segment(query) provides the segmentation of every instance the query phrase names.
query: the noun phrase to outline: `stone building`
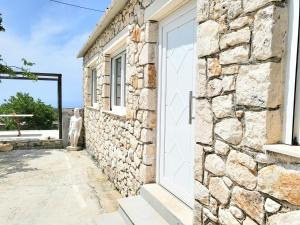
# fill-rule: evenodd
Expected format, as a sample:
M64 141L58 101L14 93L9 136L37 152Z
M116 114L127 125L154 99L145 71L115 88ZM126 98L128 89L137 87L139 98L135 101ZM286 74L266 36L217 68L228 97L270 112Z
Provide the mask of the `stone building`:
M300 131L300 93L298 89L300 85L299 71L299 0L114 0L77 56L83 58L86 143L87 150L96 160L112 182L125 198L121 200L119 212L101 216L100 224L151 224L204 224L241 225L268 224L273 225L300 224L300 150L298 146Z

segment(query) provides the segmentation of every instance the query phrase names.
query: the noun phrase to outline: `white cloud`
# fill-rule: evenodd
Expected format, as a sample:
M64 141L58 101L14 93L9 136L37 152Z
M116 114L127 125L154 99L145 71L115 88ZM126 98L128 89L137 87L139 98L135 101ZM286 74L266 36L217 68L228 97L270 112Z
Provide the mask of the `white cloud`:
M78 102L80 107L82 100L82 61L76 58L77 53L86 39L88 35L87 33L79 33L70 37L73 24L67 21L58 21L53 18L48 17L40 21L32 27L30 36L19 36L11 30L0 34L0 51L6 61L10 65L20 65L20 59L23 57L35 63L34 71L43 72L63 73L63 98L65 107L70 107L75 106L73 102ZM0 90L0 98L4 90L9 92L12 88L8 87L3 87L3 84ZM34 93L45 97L49 96L49 102L53 101L49 95L49 93ZM56 93L56 89L52 91Z

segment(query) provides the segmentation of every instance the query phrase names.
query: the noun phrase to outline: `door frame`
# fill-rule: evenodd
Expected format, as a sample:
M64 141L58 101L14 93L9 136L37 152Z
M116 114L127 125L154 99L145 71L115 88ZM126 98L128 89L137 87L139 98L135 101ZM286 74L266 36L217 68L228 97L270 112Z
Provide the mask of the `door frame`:
M193 13L192 17L196 18L196 14L197 4L195 0L191 1L175 11L159 22L159 29L158 55L158 59L157 63L158 67L157 74L158 72L157 81L157 136L156 141L157 145L156 158L156 183L164 187L161 183L160 179L161 169L161 152L164 148L163 147L164 143L161 135L165 135L163 127L164 122L164 118L162 118L163 114L162 110L163 110L162 104L166 88L162 85L166 85L163 81L163 67L164 69L163 62L163 28L171 22L183 16L188 12L192 11ZM181 201L186 204L193 209L193 203L189 202L191 200L181 199L166 188L164 188L168 191ZM194 148L192 149L193 153L194 153ZM195 89L195 86L192 88ZM195 131L194 134L195 136Z

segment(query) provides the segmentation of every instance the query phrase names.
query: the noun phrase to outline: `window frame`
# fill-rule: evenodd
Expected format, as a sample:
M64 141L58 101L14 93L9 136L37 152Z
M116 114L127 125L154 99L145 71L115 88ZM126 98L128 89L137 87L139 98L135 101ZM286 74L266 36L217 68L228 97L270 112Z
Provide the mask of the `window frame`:
M111 57L111 111L112 111L118 114L124 114L126 111L126 51L125 49L121 49ZM121 58L121 82L120 105L116 105L116 60L118 59Z
M295 142L295 138L300 139L300 114L298 113L300 109L300 81L299 66L300 56L299 47L300 43L299 14L299 0L288 0L288 32L287 55L286 68L285 72L286 76L285 81L285 92L283 122L283 129L282 142L285 144L291 145L300 144Z
M97 102L97 70L96 68L92 68L91 71L91 106L94 107L96 106Z

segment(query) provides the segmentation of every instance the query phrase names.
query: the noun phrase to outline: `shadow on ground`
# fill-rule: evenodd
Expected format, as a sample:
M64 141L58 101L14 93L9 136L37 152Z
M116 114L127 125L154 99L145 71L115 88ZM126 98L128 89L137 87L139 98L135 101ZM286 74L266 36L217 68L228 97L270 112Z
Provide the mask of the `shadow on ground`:
M45 156L51 154L50 150L25 150L23 151L22 151L0 152L0 179L2 178L6 178L8 175L21 172L25 172L39 170L36 168L29 167L28 161Z

